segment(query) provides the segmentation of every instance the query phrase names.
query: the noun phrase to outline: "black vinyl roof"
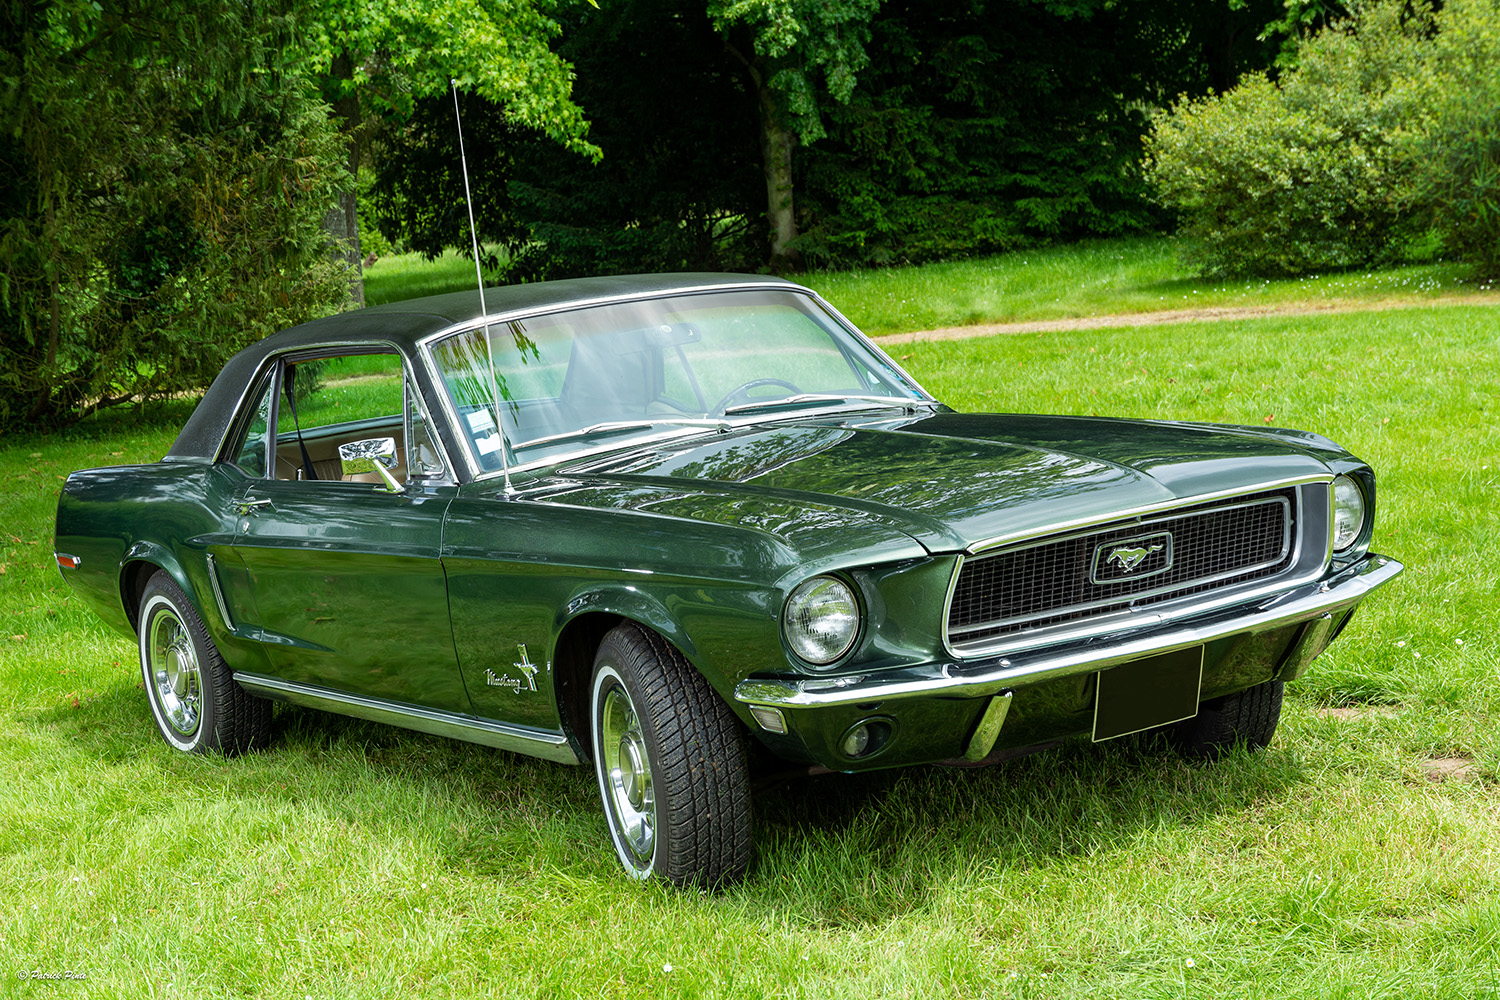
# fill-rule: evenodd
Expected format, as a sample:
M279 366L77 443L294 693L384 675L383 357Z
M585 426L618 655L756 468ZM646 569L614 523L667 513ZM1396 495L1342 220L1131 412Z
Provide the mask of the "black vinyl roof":
M793 283L767 276L707 272L593 277L485 288L483 312L478 289L395 302L344 312L274 333L236 354L225 365L183 427L165 460L213 459L242 398L268 356L282 352L383 342L391 344L409 357L415 357L417 343L434 333L486 316L501 319L513 315L561 309L592 302L672 293L708 287L777 284L796 289Z

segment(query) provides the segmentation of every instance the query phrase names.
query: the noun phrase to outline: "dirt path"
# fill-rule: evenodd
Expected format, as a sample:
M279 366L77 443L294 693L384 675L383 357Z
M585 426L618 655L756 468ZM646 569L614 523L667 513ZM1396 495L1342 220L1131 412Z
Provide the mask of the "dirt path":
M1054 320L983 324L884 335L877 338L880 342L901 343L963 339L986 336L1161 325L1180 323L1389 310L1457 305L1500 306L1500 293L1475 293L1418 299L1408 298L1329 300L1315 302L1303 301L1264 306L1215 307L1067 318Z

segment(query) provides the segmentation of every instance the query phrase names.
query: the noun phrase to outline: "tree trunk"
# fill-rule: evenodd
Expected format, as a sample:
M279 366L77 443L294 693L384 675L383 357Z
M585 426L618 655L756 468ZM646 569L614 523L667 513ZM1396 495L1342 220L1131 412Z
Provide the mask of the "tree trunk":
M749 46L740 46L725 40L726 49L745 69L748 78L756 93L761 137L762 165L767 191L767 219L770 242L770 268L780 274L801 268L801 256L790 244L798 236L794 205L794 184L792 172L792 153L797 138L787 125L777 93L767 85L769 74L763 57L747 58L744 52L754 50Z
M324 226L337 243L336 255L344 261L348 268L351 295L356 306L361 307L365 304L362 273L363 259L359 241L357 191L357 179L363 141L361 112L358 94L350 85L353 75L353 58L347 51L333 59L330 76L337 82L347 86L347 92L333 100L332 106L340 121L340 129L348 148L348 170L351 187L338 195L337 203L325 214Z
M789 245L798 235L794 207L794 185L792 171L792 154L796 138L785 122L775 93L761 82L763 75L756 73L761 126L763 169L767 192L767 219L769 224L771 244L770 268L777 273L798 269L801 263L800 254Z

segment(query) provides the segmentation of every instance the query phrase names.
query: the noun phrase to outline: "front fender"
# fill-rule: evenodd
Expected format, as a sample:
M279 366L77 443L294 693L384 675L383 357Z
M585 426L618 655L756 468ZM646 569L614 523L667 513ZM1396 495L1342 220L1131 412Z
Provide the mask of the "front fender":
M655 597L628 584L613 583L606 585L579 589L559 611L553 629L554 637L560 636L574 620L589 614L606 614L634 621L652 629L660 634L691 661L700 653L692 639L679 623Z

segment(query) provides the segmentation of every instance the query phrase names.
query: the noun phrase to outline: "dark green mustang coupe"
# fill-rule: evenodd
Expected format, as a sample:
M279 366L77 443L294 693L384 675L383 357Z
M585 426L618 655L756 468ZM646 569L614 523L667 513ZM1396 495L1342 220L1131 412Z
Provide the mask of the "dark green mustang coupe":
M1368 466L1314 433L1167 422L957 413L940 403L811 291L775 278L674 274L543 283L428 298L341 314L271 336L229 361L160 463L74 472L58 503L56 559L78 595L137 642L151 710L166 742L186 752L243 752L266 744L274 699L572 763L592 759L614 848L628 873L683 884L714 884L742 873L751 853L750 759L847 772L932 762L990 762L1076 734L1103 740L1154 729L1191 754L1267 744L1277 723L1283 689L1335 638L1363 597L1402 569L1370 551L1376 483Z

